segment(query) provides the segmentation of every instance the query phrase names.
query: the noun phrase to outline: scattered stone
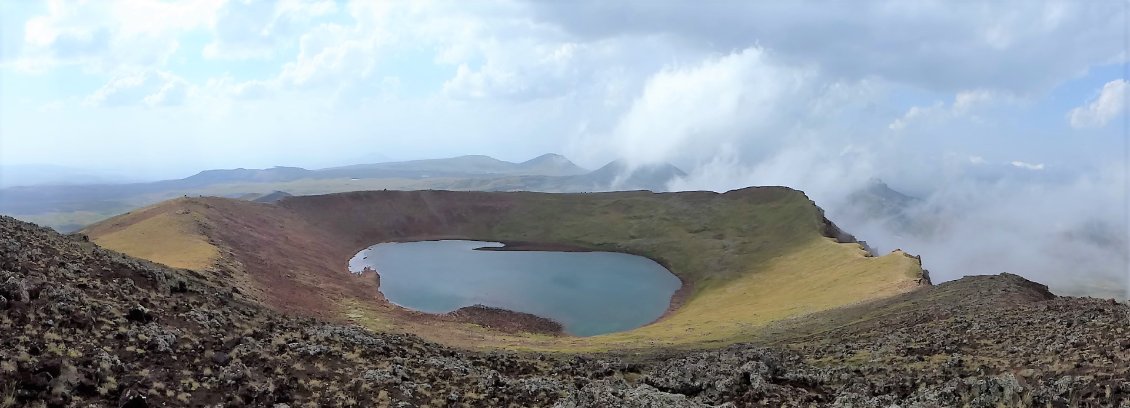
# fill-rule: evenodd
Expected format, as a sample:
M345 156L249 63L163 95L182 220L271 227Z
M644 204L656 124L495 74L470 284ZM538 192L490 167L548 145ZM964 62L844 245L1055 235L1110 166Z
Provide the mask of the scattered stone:
M179 330L172 328L167 328L152 322L131 328L128 333L131 338L138 338L145 342L147 349L153 351L160 353L167 353L172 352L180 335Z
M122 408L147 408L148 404L146 396L135 390L131 389L123 393L120 401L118 405Z
M31 300L27 284L25 280L15 276L11 276L7 280L0 288L1 294L15 302L28 302Z
M222 369L219 377L222 382L229 386L234 385L248 377L250 373L247 367L241 362L237 361L226 366Z
M143 323L148 323L153 321L153 317L149 311L149 310L142 306L138 305L129 310L126 317L128 321Z
M212 357L212 361L217 365L223 366L227 364L230 360L228 354L224 352L215 352Z
M664 407L679 408L706 408L710 406L689 399L684 395L667 393L645 384L632 387L622 380L599 380L590 383L577 392L570 395L554 404L555 408L612 407L639 408Z
M377 385L393 385L400 384L405 377L406 371L402 365L394 364L389 367L378 369L367 370L363 373L362 378Z
M301 342L296 342L288 344L288 346L291 350L303 355L310 357L320 356L330 351L329 347L319 344L312 344Z

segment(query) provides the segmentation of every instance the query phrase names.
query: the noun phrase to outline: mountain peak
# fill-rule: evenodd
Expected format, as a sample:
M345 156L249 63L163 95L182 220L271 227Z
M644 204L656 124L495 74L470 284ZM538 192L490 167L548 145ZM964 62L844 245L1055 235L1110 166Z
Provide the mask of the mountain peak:
M472 154L470 155L464 155L451 158L452 159L460 159L492 161L503 161L488 155L478 154ZM440 159L427 159L430 160L448 160L447 159Z
M668 183L674 179L686 176L685 172L670 163L655 163L632 167L624 160L618 159L612 161L586 176L596 182L618 188L637 188L655 191L666 191Z
M523 162L523 164L527 163L546 162L570 162L567 158L559 154L553 153L547 153Z
M577 175L586 173L588 170L581 168L564 156L554 153L547 153L518 164L518 167L531 174L554 176L558 176Z

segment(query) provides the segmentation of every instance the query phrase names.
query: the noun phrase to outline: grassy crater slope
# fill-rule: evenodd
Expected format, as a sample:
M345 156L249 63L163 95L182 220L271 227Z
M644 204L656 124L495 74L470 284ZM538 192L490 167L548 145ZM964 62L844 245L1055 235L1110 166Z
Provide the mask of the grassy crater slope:
M158 205L140 209L116 218L114 222L98 224L87 230L96 243L104 247L113 248L121 252L174 267L201 270L209 268L220 259L218 248L209 241L203 232L206 223L199 215L184 211L168 211L167 206Z
M234 276L241 291L277 309L295 313L352 320L378 330L414 332L431 339L464 346L559 350L619 350L668 346L721 345L754 338L760 330L773 322L908 292L925 282L919 260L901 252L870 258L857 243L840 243L831 237L837 230L802 192L781 187L755 187L723 193L701 192L658 193L628 192L583 194L507 193L432 191L373 191L286 198L273 205L217 198L176 199L141 211L106 220L85 230L99 245L150 259L175 260L182 248L176 242L205 242L217 249L212 269ZM467 239L565 245L638 254L657 260L685 282L671 311L658 322L632 331L585 338L494 331L453 316L435 316L405 310L384 302L373 276L355 277L346 270L347 260L364 247L381 242L429 239ZM151 241L154 228L163 232L164 250L155 250Z

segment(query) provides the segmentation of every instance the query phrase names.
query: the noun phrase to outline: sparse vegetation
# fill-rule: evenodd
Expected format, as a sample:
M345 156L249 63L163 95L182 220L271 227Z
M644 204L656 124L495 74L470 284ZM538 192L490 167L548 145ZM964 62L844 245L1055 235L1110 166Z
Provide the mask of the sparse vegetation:
M756 344L740 344L704 351L642 345L629 351L600 355L462 350L433 343L412 335L370 331L361 326L288 315L263 307L258 296L232 286L238 277L167 267L123 255L0 216L0 331L20 334L0 337L0 404L12 406L119 405L144 398L149 405L258 405L322 406L352 403L362 406L593 406L674 405L696 407L732 402L738 406L890 406L1116 406L1130 404L1130 342L1125 340L1126 305L1096 299L1056 298L1041 286L1012 275L970 278L852 306L833 308L796 318L775 320L747 333ZM741 287L744 278L718 275L698 288L697 299ZM529 347L538 343L601 347L616 343L570 344L558 336L524 336L501 347ZM815 254L853 247L821 239L795 242L797 254ZM681 346L688 346L714 335L731 336L716 319L697 326L710 331ZM498 340L506 337L464 323L448 322L484 339ZM865 258L857 253L831 269L850 270L851 259L915 261L909 257ZM764 260L758 273L795 260L773 256ZM384 313L377 324L403 325L400 315ZM728 262L741 265L749 253L730 249ZM378 307L355 298L347 300L359 308ZM862 276L848 276L842 283L866 283ZM843 300L832 297L820 308ZM647 239L628 243L645 246Z

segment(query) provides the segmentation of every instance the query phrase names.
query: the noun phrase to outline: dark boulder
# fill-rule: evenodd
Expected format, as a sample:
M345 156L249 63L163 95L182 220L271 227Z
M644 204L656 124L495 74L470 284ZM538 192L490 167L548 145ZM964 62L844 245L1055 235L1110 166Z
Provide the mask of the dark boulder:
M154 318L147 308L139 305L130 309L126 317L130 322L148 323L154 320Z

